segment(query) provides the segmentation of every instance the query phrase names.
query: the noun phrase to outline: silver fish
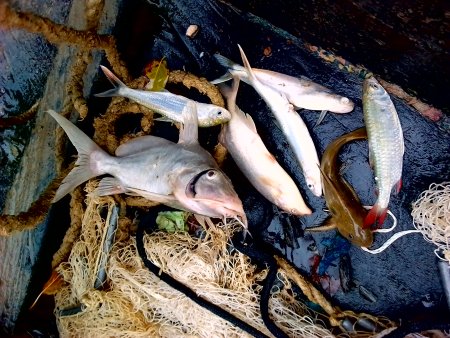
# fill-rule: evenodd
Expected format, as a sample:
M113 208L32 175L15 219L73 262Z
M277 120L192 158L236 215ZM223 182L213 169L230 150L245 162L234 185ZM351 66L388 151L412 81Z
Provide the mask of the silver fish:
M366 229L376 223L381 226L385 219L392 189L395 185L396 192L398 193L401 187L401 183L404 149L404 142L402 129L397 112L389 95L373 76L365 80L363 86L363 106L364 118L368 136L369 150L369 157L370 163L375 172L375 177L378 193L378 199L376 203L369 212L363 224Z
M104 66L100 66L104 73L115 88L102 93L94 94L98 97L104 97L121 96L132 100L176 122L182 122L182 112L188 102L192 101L196 103L197 107L198 123L199 127L208 127L218 125L229 121L231 117L230 113L224 108L211 104L207 104L194 101L182 96L165 91L158 92L152 91L137 90L129 88L108 69Z
M322 121L327 111L338 113L348 113L354 109L354 103L348 98L334 93L329 89L310 80L304 77L299 78L268 70L262 69L252 68L255 77L262 83L285 95L289 102L298 109L302 108L310 110L317 110L322 111L316 125ZM220 64L228 69L229 72L220 78L212 81L214 85L231 79L232 75L239 76L243 82L250 83L247 72L244 67L219 54L215 54L215 57Z
M249 84L255 89L268 105L278 122L280 127L292 149L302 169L308 188L317 196L321 196L322 192L322 186L320 168L317 152L309 132L304 122L294 109L293 105L289 103L285 95L262 83L255 75L241 47L238 45L245 68L246 73L245 77ZM239 79L241 74L240 72L235 73L231 70L229 71Z
M278 163L274 157L267 149L257 132L255 125L250 115L243 113L236 104L236 97L239 85L239 78L234 78L232 88L225 85L221 84L219 88L227 100L227 107L232 116L231 121L223 125L219 137L220 143L226 147L240 169L251 183L264 197L284 211L298 216L311 214L311 210L306 205L297 187L292 179Z
M195 103L188 102L182 113L184 123L181 128L178 143L174 143L165 139L153 136L145 136L134 139L119 146L116 151L116 156L109 155L73 124L65 118L53 111L47 111L65 131L78 152L76 166L63 181L56 193L53 202L57 201L70 192L77 186L91 178L106 174L113 175L102 179L95 193L99 195L109 195L121 193L140 196L176 208L211 217L224 218L228 217L242 220L246 226L246 219L241 201L234 190L230 180L218 167L211 155L199 145L197 140L198 129Z

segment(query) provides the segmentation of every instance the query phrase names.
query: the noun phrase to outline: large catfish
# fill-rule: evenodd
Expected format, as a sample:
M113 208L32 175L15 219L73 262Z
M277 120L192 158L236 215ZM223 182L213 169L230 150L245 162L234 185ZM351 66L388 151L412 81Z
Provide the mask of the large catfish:
M343 146L352 141L367 139L367 133L365 128L361 128L341 136L328 145L322 157L321 166L321 171L323 178L323 185L324 195L331 217L326 220L324 225L314 228L308 228L309 231L318 231L336 228L342 236L346 238L355 245L366 247L371 247L373 240L372 231L363 227L367 212L361 203L356 193L347 181L341 176L338 158L339 153Z
M123 193L142 196L150 200L156 201L172 207L211 217L241 219L246 226L246 219L242 204L233 188L230 180L220 169L210 154L200 146L197 139L198 133L198 126L195 102L188 102L182 114L184 123L181 127L178 144L155 136L142 136L127 142L118 147L114 156L109 155L73 124L65 118L53 111L47 111L59 124L65 131L78 152L78 157L75 168L69 173L57 191L53 202L56 202L80 184L96 176L107 174L112 175L102 179L95 193L99 195L109 195Z

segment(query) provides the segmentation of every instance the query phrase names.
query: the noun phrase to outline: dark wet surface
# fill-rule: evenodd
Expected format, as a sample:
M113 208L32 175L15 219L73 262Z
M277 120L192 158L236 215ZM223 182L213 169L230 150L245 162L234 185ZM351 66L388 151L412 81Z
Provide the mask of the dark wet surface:
M346 0L339 1L317 0L309 1L281 0L274 6L273 2L262 0L254 0L246 1L230 0L230 2L263 18L312 44L333 51L351 62L364 65L384 79L395 83L424 100L433 104L450 114L450 99L447 94L450 87L450 42L448 35L450 28L450 2L440 0L394 0L390 1L376 0L366 0L362 1ZM436 81L437 77L443 80Z
M243 47L252 66L277 71L296 76L303 75L355 101L355 110L349 114L339 115L329 114L319 127L312 129L319 113L306 110L300 113L310 130L320 156L332 140L363 125L361 101L362 80L354 74L349 74L313 55L304 48L304 41L252 15L239 12L227 5L211 0L158 1L159 7L142 2L133 2L122 10L121 18L116 29L120 48L133 75L138 77L148 60L166 58L170 69L182 69L212 80L225 72L212 56L216 51L240 63L237 42ZM331 300L342 308L388 316L394 319L449 318L440 282L433 245L423 240L421 235L415 234L402 238L380 255L371 255L355 247L341 249L343 254L348 250L352 266L352 274L357 285L362 285L376 297L376 302L371 302L362 296L356 286L346 293L339 289ZM304 234L302 228L319 224L327 217L324 199L316 197L307 189L298 164L265 103L251 87L242 83L238 96L238 106L253 117L259 132L266 145L299 186L307 204L315 211L311 216L291 219L290 226L286 226L286 216L281 214L252 187L230 159L225 164L225 169L244 203L250 223L250 229L255 241L265 241L281 251L300 268L310 272L311 261L316 254L324 255L327 247L337 247L340 242L335 237L336 233ZM412 229L411 204L432 182L441 182L450 178L450 138L404 103L393 98L403 127L406 150L404 158L403 188L399 195L391 197L390 208L400 221L396 231ZM367 142L357 142L345 147L340 157L344 166L343 175L353 186L363 203L371 205L376 201L373 173L368 165ZM24 79L19 88L31 88L25 99L19 95L10 95L20 102L21 110L3 110L10 116L24 110L41 95L44 71L40 68L38 73ZM176 141L178 132L167 123L157 123L153 133ZM200 139L205 148L212 149L218 129L212 131L200 130ZM327 269L325 273L339 280L338 259L318 269ZM190 24L200 25L200 31L194 39L186 38L185 31ZM14 89L17 83L5 81L0 73L1 88ZM375 235L375 248L384 242L391 234ZM105 106L106 99L92 98L89 104ZM0 207L3 203L6 180L0 183ZM51 47L42 42L40 48L44 47L50 61L53 54ZM264 57L263 49L270 46L272 50L271 57ZM34 57L39 54L24 51L24 60ZM393 74L390 81L401 84L401 77ZM47 59L41 66L45 69L52 65ZM364 63L356 56L351 60L356 63ZM92 92L102 92L95 84ZM2 95L3 105L9 105Z
M19 30L7 31L0 29L0 118L16 116L24 112L32 106L42 95L57 49L40 36ZM23 126L19 126L0 131L0 210L2 210L10 184L16 173L19 162L30 135L32 122ZM70 0L58 1L60 0L44 1L33 0L25 3L17 1L10 1L12 7L18 10L32 12L50 18L59 23L64 23L67 17Z

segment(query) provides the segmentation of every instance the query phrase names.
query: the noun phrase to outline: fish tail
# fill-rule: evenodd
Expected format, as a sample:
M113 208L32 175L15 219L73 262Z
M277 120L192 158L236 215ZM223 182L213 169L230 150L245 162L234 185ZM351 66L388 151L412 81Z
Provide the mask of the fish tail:
M238 45L238 46L245 69L249 80L252 82L256 81L256 78L248 60L243 50L239 44Z
M371 209L364 220L363 229L373 228L375 227L379 228L384 223L387 213L388 209L386 208L381 208L377 202Z
M74 190L80 184L92 178L105 173L98 169L98 162L110 156L77 127L64 117L52 110L48 110L47 113L49 113L65 131L70 140L77 150L78 156L74 169L66 176L56 193L52 202L55 203L67 194ZM94 159L92 155L96 154Z
M220 84L224 82L226 82L232 79L232 74L229 72L226 73L220 77L214 80L210 81L210 83L215 85Z
M222 95L229 101L228 104L234 106L236 102L236 99L240 81L241 80L237 77L232 77L233 79L232 86L230 87L224 84L219 84L219 89Z
M114 88L101 93L95 94L94 95L94 96L99 97L105 97L120 96L122 90L128 88L118 77L107 68L104 66L100 65L101 68L103 72L108 79L114 87Z
M214 56L218 62L220 64L224 67L231 70L235 70L240 71L245 70L243 69L245 68L220 54L216 53ZM231 76L229 76L229 78L227 80L231 79ZM223 77L227 76L227 74L223 76Z

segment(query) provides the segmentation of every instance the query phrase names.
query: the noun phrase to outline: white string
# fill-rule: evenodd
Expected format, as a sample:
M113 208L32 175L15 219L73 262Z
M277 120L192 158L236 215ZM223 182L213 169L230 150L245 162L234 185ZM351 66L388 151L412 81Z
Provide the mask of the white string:
M389 210L387 212L391 217L393 221L393 225L389 228L385 229L380 228L373 231L375 233L387 233L392 231L396 228L397 224L397 219L393 213ZM373 207L371 206L362 206L366 209L369 210Z
M398 239L402 237L411 233L419 233L422 231L418 230L405 230L407 231L402 231L395 234L385 242L382 246L377 249L372 250L365 247L361 247L361 249L369 253L373 254L377 254L382 252L387 249L390 245Z
M402 231L395 234L390 238L380 247L376 249L370 249L366 247L361 247L362 250L371 254L378 254L382 252L388 248L393 243L400 238L411 233L416 233L421 232L418 230L405 230L407 231ZM377 229L372 232L376 233L387 233L392 231L396 228L397 224L397 219L393 213L389 210L388 209L388 214L390 215L393 220L393 224L390 228L384 229ZM373 207L371 206L364 206L365 209L370 209Z

